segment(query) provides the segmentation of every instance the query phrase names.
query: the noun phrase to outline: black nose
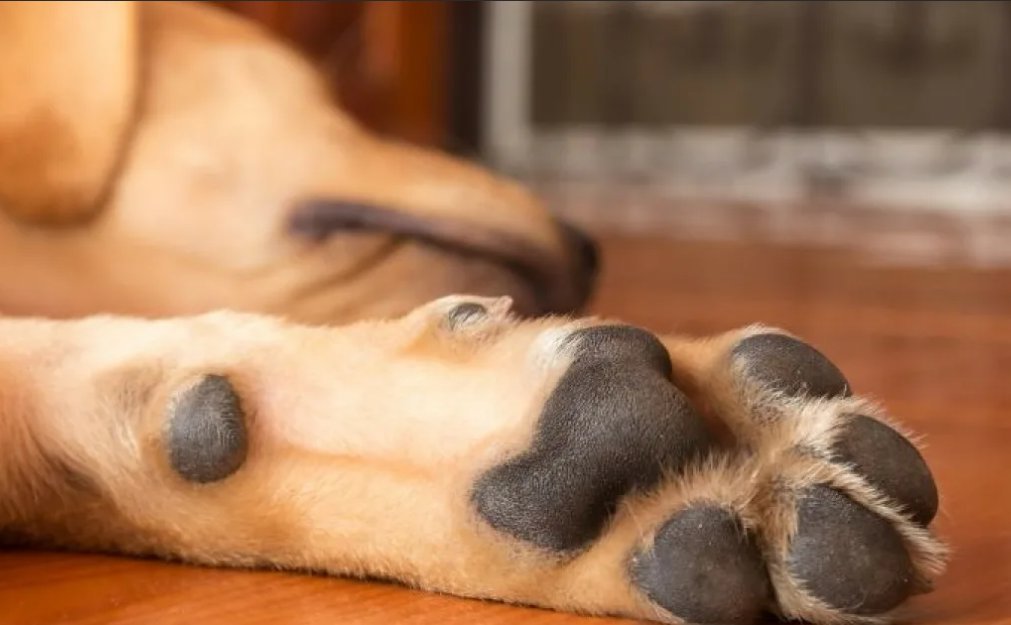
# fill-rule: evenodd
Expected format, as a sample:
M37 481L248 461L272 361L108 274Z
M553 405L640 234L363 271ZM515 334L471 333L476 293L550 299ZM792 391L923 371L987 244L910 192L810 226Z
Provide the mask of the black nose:
M578 300L577 308L583 308L593 293L595 288L600 264L600 257L597 244L586 234L577 228L559 219L558 225L569 249L573 267L573 277L578 295Z

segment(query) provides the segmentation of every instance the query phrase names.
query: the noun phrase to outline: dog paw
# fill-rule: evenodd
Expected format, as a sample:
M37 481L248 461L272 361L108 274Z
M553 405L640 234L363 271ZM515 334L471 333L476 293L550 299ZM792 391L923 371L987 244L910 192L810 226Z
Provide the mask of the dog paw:
M27 373L36 361L51 363L44 393L32 397L32 439L46 443L45 461L15 471L39 479L0 505L0 532L71 547L158 555L215 565L256 565L388 578L426 589L593 614L611 614L671 622L746 623L767 612L818 623L878 623L913 594L927 589L943 565L945 550L927 528L939 509L937 491L927 465L904 431L872 403L854 394L843 372L813 347L780 331L754 327L700 340L656 336L642 329L587 319L515 320L508 299L453 296L433 302L399 319L335 328L298 326L263 317L225 313L153 322L112 318L67 322L7 322L24 346Z
M872 404L855 396L843 373L814 347L783 333L754 327L704 342L664 344L645 331L623 326L597 326L573 332L563 344L572 360L545 403L529 448L484 473L474 486L473 503L482 518L499 531L571 560L569 566L599 562L594 551L609 551L610 558L627 563L619 579L648 604L631 611L632 615L700 623L750 622L764 612L821 623L877 622L915 593L926 590L944 562L944 548L926 528L938 510L938 495L930 471L916 447ZM701 412L724 421L732 433L732 444L717 445Z

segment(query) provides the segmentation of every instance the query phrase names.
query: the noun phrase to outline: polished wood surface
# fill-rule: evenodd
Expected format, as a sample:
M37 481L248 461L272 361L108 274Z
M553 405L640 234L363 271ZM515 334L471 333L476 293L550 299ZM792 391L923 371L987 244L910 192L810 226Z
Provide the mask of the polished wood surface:
M610 235L603 238L605 265L595 311L665 332L711 333L756 321L783 327L804 336L830 355L847 373L855 388L884 402L894 414L921 433L943 497L936 529L954 546L952 564L934 592L914 599L908 608L908 622L965 625L1011 623L1011 268L946 265L883 264L848 247L779 246L755 241L708 242ZM0 621L3 625L141 623L453 624L518 622L549 625L592 625L627 621L587 618L413 591L393 585L283 573L214 570L175 564L91 555L0 551Z

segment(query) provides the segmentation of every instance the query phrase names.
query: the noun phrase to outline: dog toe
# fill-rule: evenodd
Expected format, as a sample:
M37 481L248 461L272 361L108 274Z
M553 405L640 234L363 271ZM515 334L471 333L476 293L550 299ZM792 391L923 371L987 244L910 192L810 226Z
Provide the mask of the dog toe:
M675 514L658 531L651 545L632 559L631 574L634 581L651 600L677 617L691 623L747 623L753 621L769 602L770 588L764 562L753 536L741 524L733 512L715 505L693 505Z
M853 415L832 447L831 454L833 460L851 465L853 469L879 491L901 505L911 516L914 521L925 526L933 520L938 508L938 491L928 466L915 446L899 433L877 420L863 415Z
M733 358L745 367L749 376L772 389L790 396L823 397L844 397L851 394L849 383L841 371L823 354L807 343L786 335L774 333L764 333L751 336L740 341L732 350Z
M813 486L800 493L797 508L797 531L791 542L787 563L790 572L809 594L835 609L849 614L872 615L888 611L906 599L914 590L915 570L901 537L890 523L836 490L825 486Z

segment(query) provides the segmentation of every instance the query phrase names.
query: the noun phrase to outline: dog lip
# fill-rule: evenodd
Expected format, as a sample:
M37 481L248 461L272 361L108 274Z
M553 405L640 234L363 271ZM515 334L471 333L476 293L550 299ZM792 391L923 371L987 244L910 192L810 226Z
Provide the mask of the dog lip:
M596 250L589 238L564 222L556 221L565 245L564 255L560 256L527 240L458 220L423 218L398 209L361 202L327 198L308 198L296 203L289 217L288 229L293 235L319 241L339 232L371 231L406 236L423 243L459 254L487 258L518 274L531 287L536 301L530 309L518 305L516 313L534 315L579 311L585 304L593 288L597 262Z
M288 229L293 234L314 240L322 240L339 231L374 230L396 229L395 219L400 216L396 213L391 212L386 217L389 221L390 228L380 228L377 218L369 219L369 215L380 209L374 206L363 203L342 201L327 199L309 199L297 203L289 218Z

